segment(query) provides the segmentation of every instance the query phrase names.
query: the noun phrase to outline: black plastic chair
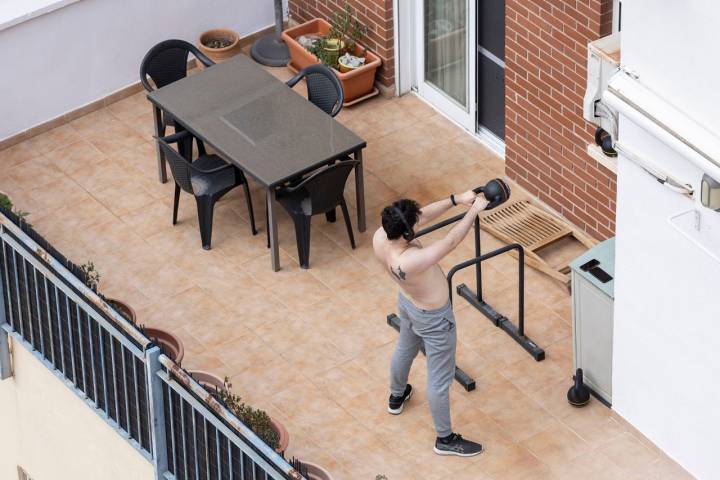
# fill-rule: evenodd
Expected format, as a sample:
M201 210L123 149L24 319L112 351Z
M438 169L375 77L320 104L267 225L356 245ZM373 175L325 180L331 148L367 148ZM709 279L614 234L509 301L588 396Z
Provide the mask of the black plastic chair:
M175 183L175 187L173 211L173 226L177 223L180 189L194 195L197 203L198 217L203 249L209 250L211 246L212 227L214 204L224 195L236 186L243 185L251 224L251 230L253 235L257 234L251 198L247 181L242 171L232 165L225 162L217 155L202 155L192 162L179 151L192 152L192 141L194 137L188 131L182 131L166 137L156 137L159 145L168 161ZM178 150L173 149L169 144L178 143Z
M341 111L344 100L344 94L342 86L334 72L327 66L321 64L317 64L306 67L285 83L291 88L304 78L306 79L308 95L308 100L328 114L334 117Z
M214 66L214 62L207 57L195 46L183 40L171 39L159 43L150 49L141 62L140 71L140 79L143 86L149 93L156 88L161 88L187 76L187 66L189 54L193 55L196 59L207 67ZM182 130L173 117L154 106L153 108L155 128L155 135L159 137L165 136L167 126L173 126L176 132ZM162 151L159 147L157 153L159 178L162 183L167 182L166 165ZM205 148L201 141L198 141L198 148L201 155L205 155ZM148 77L153 81L154 87L148 82Z
M301 267L305 269L309 268L310 234L311 217L318 214L327 214L334 211L337 206L341 207L352 249L356 249L352 226L346 202L343 195L346 182L350 173L360 161L348 160L322 168L296 185L292 186L282 187L276 190L276 196L278 201L290 215L295 225L298 254ZM267 242L269 247L269 228Z

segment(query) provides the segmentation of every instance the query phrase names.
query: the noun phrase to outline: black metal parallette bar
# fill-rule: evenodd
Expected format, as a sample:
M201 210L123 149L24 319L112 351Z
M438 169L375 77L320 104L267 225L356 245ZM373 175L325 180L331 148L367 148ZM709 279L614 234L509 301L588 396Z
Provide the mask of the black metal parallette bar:
M464 298L473 306L491 320L495 325L503 330L525 349L537 362L545 359L545 351L525 335L524 328L524 248L518 243L507 245L454 266L447 274L449 294L452 302L452 278L458 271L471 266L479 264L484 261L512 250L518 250L518 290L518 323L517 327L506 317L495 310L481 299L464 284L458 286L458 294Z
M475 390L476 386L475 380L472 378L460 368L456 366L455 369L455 380L462 385L465 390L469 392ZM392 326L396 331L400 332L400 319L396 314L392 313L387 316L387 321L388 325ZM425 351L424 346L421 346L421 351L425 356Z
M481 254L480 221L479 217L476 216L474 226L474 234L475 254L478 258ZM476 269L477 301L483 301L482 292L482 275L481 262L479 262L475 265Z
M445 227L462 219L466 215L464 213L451 217L438 223L425 228L415 233L415 238L417 238L430 233L437 230Z

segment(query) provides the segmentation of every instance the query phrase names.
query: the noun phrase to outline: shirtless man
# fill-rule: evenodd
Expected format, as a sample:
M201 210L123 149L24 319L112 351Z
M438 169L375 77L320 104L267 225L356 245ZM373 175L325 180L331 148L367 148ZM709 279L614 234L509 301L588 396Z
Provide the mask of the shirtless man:
M398 297L398 315L400 319L400 336L392 361L390 372L390 394L388 412L399 415L412 394L412 386L407 382L410 369L420 347L424 343L427 359L428 380L427 395L437 435L434 452L440 455L475 456L483 451L482 445L465 439L452 431L449 404L449 388L454 377L455 367L456 335L455 322L449 297L446 278L438 262L459 245L472 227L476 216L487 206L487 200L470 191L421 207L416 202L406 199L400 200L385 208L382 213L382 226L373 236L374 251L400 289ZM470 206L464 218L453 226L444 238L424 247L413 237L415 228L425 226L457 204Z

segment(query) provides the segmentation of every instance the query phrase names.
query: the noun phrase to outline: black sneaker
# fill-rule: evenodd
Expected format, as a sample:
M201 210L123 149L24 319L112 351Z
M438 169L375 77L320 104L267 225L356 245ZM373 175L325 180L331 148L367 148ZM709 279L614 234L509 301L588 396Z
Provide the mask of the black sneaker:
M464 457L469 457L478 455L483 452L483 446L478 443L463 439L461 435L454 433L444 438L437 438L434 449L434 453L441 455L454 455Z
M402 411L405 403L409 400L412 395L412 386L408 383L402 396L397 397L391 394L389 398L388 412L391 414L396 415L400 414Z

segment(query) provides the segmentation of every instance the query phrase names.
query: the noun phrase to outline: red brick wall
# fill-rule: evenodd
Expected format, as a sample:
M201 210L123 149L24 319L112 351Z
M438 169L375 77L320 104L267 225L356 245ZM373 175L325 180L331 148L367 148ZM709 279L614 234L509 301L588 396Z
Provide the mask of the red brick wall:
M611 32L612 0L506 0L506 174L596 239L603 239L614 235L615 221L616 177L586 154L587 144L593 141L594 127L582 119L582 107L586 81L587 43Z
M393 0L348 0L347 2L354 8L356 15L360 21L369 27L368 35L360 43L382 58L383 64L379 71L377 80L385 86L390 86L394 84L394 51ZM289 8L290 18L300 23L304 22L313 18L320 18L329 19L334 11L342 10L346 4L346 0L289 0Z

